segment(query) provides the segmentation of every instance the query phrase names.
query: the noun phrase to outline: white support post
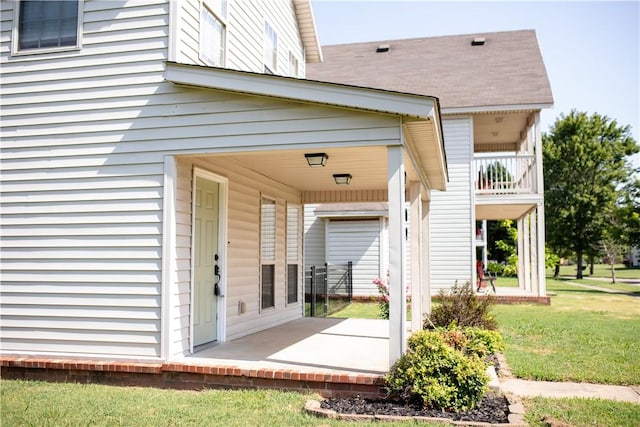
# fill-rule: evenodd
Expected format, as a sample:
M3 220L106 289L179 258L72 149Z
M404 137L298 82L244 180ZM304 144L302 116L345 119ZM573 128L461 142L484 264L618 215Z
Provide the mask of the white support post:
M525 248L524 229L524 222L522 217L516 220L517 228L517 238L516 247L518 259L518 272L517 276L519 289L526 289L526 264L524 246Z
M171 298L172 292L172 284L177 281L176 273L177 269L176 262L177 257L175 246L176 224L175 205L177 167L175 158L171 156L164 156L164 162L163 221L162 266L161 322L160 345L161 359L167 361L171 356L171 342L176 340L171 335L172 329L171 310L173 302Z
M422 252L422 214L421 191L421 182L415 181L409 184L410 212L409 216L410 222L411 236L410 240L411 248L411 308L412 313L411 328L412 333L416 332L422 329L423 298L424 286L422 282L422 266L424 258Z
M536 211L534 210L527 215L529 219L526 229L529 233L526 251L528 251L530 275L530 283L527 290L534 293L538 286L537 254L537 218Z
M388 193L389 215L389 318L389 360L390 366L394 364L406 350L406 300L405 277L405 237L404 225L405 195L405 174L403 160L403 146L389 146L387 150L388 160Z
M430 245L430 201L428 200L422 202L422 242L421 253L422 267L421 271L422 297L422 320L431 314L431 291L430 262L431 258Z
M525 279L524 288L522 289L529 291L531 290L532 282L532 265L531 254L532 256L531 247L531 238L532 234L530 233L531 221L532 219L530 213L527 213L523 218L524 223L522 229L523 233L522 237L519 234L518 239L522 239L523 243L523 247L524 267L523 275Z
M538 254L538 265L536 266L538 270L538 285L537 283L538 296L546 296L546 283L545 260L545 223L544 202L540 202L537 207L537 236L536 243ZM537 187L537 192L544 197L543 157L542 154L542 143L540 121L540 114L538 111L535 116L535 139L534 143L536 150Z

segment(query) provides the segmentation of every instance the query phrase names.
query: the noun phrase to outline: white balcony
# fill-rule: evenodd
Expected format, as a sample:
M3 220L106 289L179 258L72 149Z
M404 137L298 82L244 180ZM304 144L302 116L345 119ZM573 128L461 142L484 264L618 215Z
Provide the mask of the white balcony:
M477 219L514 219L518 218L532 208L537 203L542 200L543 189L538 186L538 165L534 154L499 153L476 153L474 157L475 195L476 215Z
M476 180L476 194L498 195L497 194L537 194L537 172L535 156L532 154L511 154L483 153L474 155L475 174Z

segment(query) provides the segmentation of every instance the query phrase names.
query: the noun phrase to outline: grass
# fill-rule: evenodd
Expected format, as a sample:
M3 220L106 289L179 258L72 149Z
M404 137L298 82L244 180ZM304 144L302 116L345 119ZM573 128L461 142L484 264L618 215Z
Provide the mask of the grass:
M374 302L360 302L356 303L351 303L341 310L330 315L329 317L344 318L356 318L375 319L379 319L379 307L378 303Z
M268 390L210 390L197 392L133 387L128 388L89 384L68 384L22 381L1 380L1 401L2 425L11 426L33 425L38 426L76 426L81 425L104 426L324 426L353 426L350 422L317 418L302 411L305 403L308 398L318 399L318 395ZM364 423L357 425L379 425L379 423ZM412 421L397 425L415 425Z
M531 427L552 425L548 417L575 427L598 426L637 427L640 423L640 406L634 403L595 399L570 398L552 399L539 397L531 399L525 399L523 403L527 409L525 418ZM547 416L547 422L540 421Z
M637 362L637 356L640 352L640 305L637 297L621 294L611 294L595 290L581 288L568 281L559 281L548 279L546 288L555 293L549 306L526 305L496 306L495 312L507 346L505 356L513 373L518 377L541 380L590 382L612 384L640 384L640 366Z
M640 268L628 268L621 264L614 264L617 279L640 279ZM592 277L610 278L611 276L610 266L606 264L594 264L594 273ZM560 268L560 276L576 277L577 265L562 265ZM588 279L591 275L589 273L589 266L583 271L583 277ZM553 269L547 269L547 276L553 276Z

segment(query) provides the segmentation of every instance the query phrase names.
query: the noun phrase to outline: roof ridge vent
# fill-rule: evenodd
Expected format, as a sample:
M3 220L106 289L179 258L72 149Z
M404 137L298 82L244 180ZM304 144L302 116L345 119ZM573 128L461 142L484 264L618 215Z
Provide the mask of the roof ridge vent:
M376 48L376 52L379 53L388 52L390 49L390 45L388 44L381 44Z
M486 41L485 37L476 37L471 41L471 45L474 46L481 46L485 45Z

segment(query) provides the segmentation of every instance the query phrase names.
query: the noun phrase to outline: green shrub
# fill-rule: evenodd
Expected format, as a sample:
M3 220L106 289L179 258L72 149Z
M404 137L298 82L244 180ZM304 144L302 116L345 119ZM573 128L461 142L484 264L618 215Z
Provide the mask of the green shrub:
M504 350L505 346L503 338L499 332L490 330L473 327L464 328L463 332L467 339L467 345L465 351L466 354L474 354L484 360L488 355L492 355Z
M440 333L434 331L422 330L412 335L408 342L408 350L395 364L385 378L387 388L391 397L399 398L405 401L419 401L424 408L461 411L474 407L486 391L486 385L488 381L485 364L475 355L467 356L461 351L448 344Z
M475 327L471 327L461 328L455 325L451 325L448 329L439 327L433 331L441 336L447 344L469 356L476 356L483 360L488 356L504 350L504 341L500 333L496 331L492 331Z
M447 328L453 325L460 327L476 327L484 329L493 330L497 329L497 323L491 312L494 302L493 297L489 296L481 299L476 296L469 282L460 285L456 282L448 295L443 289L439 294L440 304L434 307L430 316L426 317L423 327L426 329L431 329L439 327Z

